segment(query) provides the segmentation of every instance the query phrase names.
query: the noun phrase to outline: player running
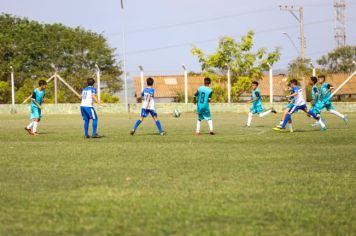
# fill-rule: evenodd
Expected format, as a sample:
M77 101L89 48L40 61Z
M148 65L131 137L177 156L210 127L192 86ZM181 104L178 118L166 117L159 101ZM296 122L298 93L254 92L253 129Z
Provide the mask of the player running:
M97 92L96 88L93 87L96 81L92 78L88 78L87 81L87 87L82 91L80 108L82 117L84 121L84 138L86 139L90 138L89 133L89 126L90 120L93 120L92 125L92 138L101 138L101 136L97 134L98 121L98 117L93 105L94 105L94 101L100 105L100 103L97 98L96 96Z
M337 116L341 118L346 123L348 123L348 117L335 110L331 100L331 92L334 88L333 86L326 82L325 81L326 77L324 75L320 75L319 77L318 75L319 84L321 85L320 90L321 94L321 100L323 105L322 109L325 108L328 112Z
M196 135L200 135L201 123L202 120L206 120L208 122L210 133L210 135L215 135L214 131L213 130L213 122L211 118L211 116L209 104L210 103L213 92L214 91L210 88L211 80L210 78L205 78L204 81L204 86L200 86L194 96L194 104L197 104L197 108L198 118L196 130Z
M294 102L294 96L288 98L288 102L287 106L283 112L282 117L280 121L280 124L278 125L282 125L285 118L289 111L293 106ZM292 119L290 119L288 123L288 127L290 131L290 132L294 132L292 124ZM293 91L290 83L288 83L289 91L290 89L290 94L291 94L295 93Z
M321 115L321 112L323 108L323 104L321 101L320 96L320 92L318 86L318 79L315 77L311 77L309 83L312 87L312 94L311 107L310 109L317 115ZM318 126L319 124L319 122L317 121L311 126Z
M276 114L277 112L272 108L265 111L262 104L262 99L260 90L258 86L259 86L259 83L255 81L253 82L252 83L252 91L251 100L248 102L252 103L252 105L249 113L248 114L247 125L245 126L250 127L252 122L252 118L254 114L258 114L260 118L261 118L267 115L272 112L272 113Z
M31 135L35 136L39 135L37 131L38 126L40 121L42 117L42 106L45 95L45 90L47 85L47 81L41 80L39 82L39 87L34 90L31 99L31 118L32 122L24 129Z
M297 80L293 80L289 83L291 83L293 94L288 95L287 98L294 97L295 97L294 103L292 108L290 108L290 109L284 120L282 124L274 128L275 131L280 131L284 130L291 117L292 114L301 110L303 111L318 121L321 127L321 131L325 131L326 127L319 115L316 115L313 111L309 110L308 109L305 100L303 96L303 91L302 89L298 87L298 83Z
M154 98L154 90L153 86L154 82L153 78L148 78L146 82L147 83L147 87L142 91L141 95L143 100L142 105L141 114L141 118L137 120L134 126L134 127L130 133L132 135L134 135L136 131L139 126L149 114L150 114L155 122L156 125L160 135L165 135L165 134L164 130L163 130L160 122L157 117L158 116L156 112Z

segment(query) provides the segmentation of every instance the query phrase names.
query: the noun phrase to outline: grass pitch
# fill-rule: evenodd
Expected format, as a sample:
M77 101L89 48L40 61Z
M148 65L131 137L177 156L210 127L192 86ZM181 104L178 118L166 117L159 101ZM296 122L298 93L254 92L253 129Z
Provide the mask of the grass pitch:
M326 115L329 128L328 132L320 132L309 124L313 121L301 114L294 116L296 133L277 133L271 130L280 117L271 115L265 119L254 118L253 128L244 128L246 114L213 114L216 136L203 135L198 137L194 136L196 119L194 114L185 114L178 119L163 115L160 120L169 135L163 137L158 136L152 120L146 120L134 137L128 135L136 116L130 120L124 115L100 115L99 133L107 137L100 139L83 140L82 121L79 115L45 116L39 127L40 137L31 137L23 130L28 121L27 116L0 116L0 235L220 235L356 235L356 114L349 115L350 123L347 127L340 119ZM207 131L207 124L203 124L202 129Z

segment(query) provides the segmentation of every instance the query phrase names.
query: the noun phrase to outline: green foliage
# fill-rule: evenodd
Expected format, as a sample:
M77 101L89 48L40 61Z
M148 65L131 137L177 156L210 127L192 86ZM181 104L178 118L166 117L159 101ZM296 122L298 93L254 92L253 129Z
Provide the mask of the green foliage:
M11 101L11 87L8 82L2 81L0 81L0 103L6 103Z
M323 56L317 61L319 65L323 66L324 70L329 73L351 73L355 69L355 65L351 62L356 61L356 46L345 46L336 49L328 54Z
M33 82L39 78L48 78L55 72L51 66L52 62L58 69L58 73L75 89L79 91L84 87L86 78L92 76L95 68L95 64L98 64L102 72L102 76L101 80L107 84L108 88L108 92L113 93L121 90L122 86L120 64L116 61L113 48L110 48L104 36L81 28L73 28L67 27L61 24L43 24L23 18L19 18L8 15L0 15L0 79L6 81L10 80L10 73L9 68L11 64L15 70L15 85L18 92L16 100L20 101L31 94L31 90L37 85ZM59 89L59 94L63 95L59 100L65 102L78 102L76 96L60 84ZM50 102L52 94L48 92L48 98Z
M311 60L309 59L304 59L298 58L294 60L288 65L288 79L290 80L295 79L299 81L304 77L305 78L310 77L312 74Z
M110 93L105 92L101 94L101 101L105 103L115 103L119 101L119 98L116 96L111 95Z
M246 35L241 38L240 42L236 42L233 37L224 37L220 39L218 47L216 51L209 55L205 55L203 51L195 46L192 50L192 54L196 56L201 64L201 67L205 74L209 74L214 82L219 82L226 81L226 74L229 67L231 70L232 93L233 99L236 99L239 95L248 90L253 80L258 80L262 77L262 72L268 69L268 63L272 65L280 59L280 51L277 47L274 51L267 53L266 48L261 48L256 51L253 51L254 41L253 43L254 31L249 31ZM226 101L227 99L226 93L219 93L218 96L225 96L223 97L216 97L216 101ZM224 90L227 88L222 88L220 89Z

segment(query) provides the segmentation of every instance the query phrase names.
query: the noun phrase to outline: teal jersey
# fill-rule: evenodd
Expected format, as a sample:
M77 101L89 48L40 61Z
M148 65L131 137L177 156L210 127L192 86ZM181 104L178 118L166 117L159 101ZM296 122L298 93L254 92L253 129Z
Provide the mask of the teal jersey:
M295 97L293 96L289 98L288 101L289 104L294 104L295 100ZM292 90L290 90L290 94L293 94L295 92Z
M253 106L260 106L262 105L262 101L260 89L258 87L256 90L252 90L252 93L251 98L253 102Z
M314 85L312 88L312 100L316 102L320 101L320 94L319 89L317 85Z
M197 103L197 110L198 112L211 109L209 107L209 100L212 96L213 91L212 90L210 87L202 86L200 86L196 94L195 94L197 97L198 98Z
M35 99L38 104L41 105L42 105L45 95L45 90L40 91L37 89L36 89L33 91L32 98L33 99ZM37 106L33 101L33 100L31 100L31 107L37 107Z
M325 82L325 83L322 84L320 89L321 91L321 95L323 103L324 102L330 102L331 98L331 92L329 91L328 90L332 87L331 85ZM327 94L326 91L328 91Z

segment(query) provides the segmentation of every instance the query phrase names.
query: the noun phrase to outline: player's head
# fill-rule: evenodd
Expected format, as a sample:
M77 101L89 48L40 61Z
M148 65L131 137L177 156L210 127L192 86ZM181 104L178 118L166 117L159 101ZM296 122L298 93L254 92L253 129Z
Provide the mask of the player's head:
M318 80L317 77L313 76L311 77L310 78L310 85L314 85L317 84Z
M318 80L320 84L324 83L326 79L325 75L319 75L318 78Z
M260 84L256 81L253 81L252 84L252 89L255 90L259 85Z
M204 78L204 84L205 86L209 86L211 83L211 79L209 77L205 77L207 78Z
M87 85L89 86L93 86L95 84L95 80L92 78L88 78L87 81Z
M39 83L38 82L40 88L42 89L46 89L47 83L45 80L40 80Z
M295 79L293 79L290 81L291 87L294 87L298 85L298 81Z
M153 86L154 82L153 78L149 77L149 79L148 77L146 81L147 85L148 86Z

